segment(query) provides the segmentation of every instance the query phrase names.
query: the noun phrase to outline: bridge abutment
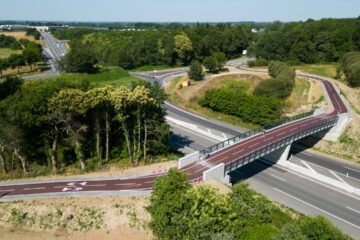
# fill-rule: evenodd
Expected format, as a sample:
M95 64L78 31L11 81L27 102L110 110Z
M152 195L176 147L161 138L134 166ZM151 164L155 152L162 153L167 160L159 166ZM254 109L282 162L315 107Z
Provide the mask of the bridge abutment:
M225 164L223 163L221 163L208 170L204 172L203 173L203 180L206 181L212 179L216 180L224 184L229 185L230 185L230 176L226 174L225 173Z
M276 164L281 163L283 163L287 161L289 154L291 146L291 144L288 145L266 155L263 158L267 160Z

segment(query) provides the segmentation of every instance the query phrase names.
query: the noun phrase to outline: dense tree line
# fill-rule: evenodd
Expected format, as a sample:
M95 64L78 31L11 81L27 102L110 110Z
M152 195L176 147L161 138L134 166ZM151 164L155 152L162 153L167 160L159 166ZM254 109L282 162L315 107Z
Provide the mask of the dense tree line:
M272 97L260 97L248 94L244 92L239 92L235 90L227 88L223 88L219 89L211 89L207 91L204 96L199 102L202 106L210 108L215 111L221 112L227 114L236 116L240 118L245 122L253 123L255 124L264 125L279 119L281 117L283 104L281 101L276 99Z
M269 97L274 97L278 99L284 99L290 96L295 85L295 70L291 68L285 63L277 61L271 61L268 68L269 73L272 78L261 82L254 90L254 95L258 96Z
M228 194L221 194L213 188L208 185L201 185L195 188L192 187L187 178L186 174L172 168L166 176L158 177L155 181L150 199L150 204L146 209L151 214L151 218L149 226L156 238L161 240L170 239L174 240L181 239L213 240L258 239L270 240L293 239L305 240L320 239L352 239L344 234L323 217L319 217L301 216L297 219L293 218L290 214L283 211L263 196L248 188L246 184L237 184L233 186Z
M259 33L258 39L256 45L256 56L270 60L275 60L286 61L292 63L307 63L330 62L338 61L345 53L356 50L360 50L360 17L356 19L323 19L316 21L310 19L305 22L294 22L283 24L279 22L270 23L266 27L264 31Z
M85 171L88 158L107 161L111 159L129 159L131 164L136 165L142 162L147 162L155 156L169 151L168 141L170 134L169 129L164 120L164 111L160 106L167 97L159 86L152 87L144 83L131 88L121 87L108 87L91 89L88 80L76 81L59 78L55 80L41 80L25 83L17 91L0 102L0 156L3 160L3 168L5 172L11 162L14 168L20 168L26 174L34 163L45 168L51 168L55 171L76 163ZM15 82L7 85L11 86L20 84ZM17 160L13 161L13 153Z
M86 29L55 30L54 33L57 38L64 39L77 39L82 41L82 43L88 45L94 52L97 62L104 65L109 65L118 66L129 69L146 65L188 65L194 60L203 62L206 57L209 57L221 52L225 54L225 58L232 58L239 57L244 49L248 47L252 35L249 26L232 26L228 24L208 25L210 24L198 24L194 26L184 26L172 29L170 27L162 30L154 31L94 31ZM78 47L75 45L70 48Z
M341 62L340 70L343 70L344 74L345 74L346 80L350 86L355 87L359 87L360 85L360 52L350 52L346 54L345 54Z

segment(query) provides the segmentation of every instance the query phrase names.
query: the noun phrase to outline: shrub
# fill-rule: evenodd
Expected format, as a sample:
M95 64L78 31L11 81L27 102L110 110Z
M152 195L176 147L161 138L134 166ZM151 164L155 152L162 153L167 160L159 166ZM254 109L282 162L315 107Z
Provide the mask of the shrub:
M251 67L257 67L268 66L268 61L266 59L260 58L260 59L248 61L248 66Z
M287 64L280 62L276 61L272 61L269 65L269 74L274 78L268 79L262 82L255 88L253 93L257 96L270 97L274 97L278 99L284 99L290 96L295 84L295 77L296 75L294 69L290 68Z
M350 52L346 54L345 54L341 62L341 67L346 77L346 79L348 83L351 87L355 87L360 86L360 52Z
M193 61L190 66L190 69L188 73L189 78L195 80L201 80L203 78L202 71L202 67L201 63L197 61Z

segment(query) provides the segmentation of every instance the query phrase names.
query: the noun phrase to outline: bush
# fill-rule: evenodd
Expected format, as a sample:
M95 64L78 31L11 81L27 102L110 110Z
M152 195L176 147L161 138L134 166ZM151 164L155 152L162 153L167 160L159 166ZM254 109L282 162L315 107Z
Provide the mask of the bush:
M201 63L197 61L193 61L190 66L190 69L188 73L189 78L195 80L201 80L203 78L202 71L202 67Z
M251 67L257 67L268 66L268 61L266 59L260 58L260 59L248 61L248 66Z
M189 182L185 173L181 172L175 168L171 168L166 176L157 177L153 186L153 191L150 198L150 205L145 209L151 214L151 220L149 225L154 235L160 239L182 239L183 231L179 230L186 228L181 226L183 222L176 221L176 217L180 215L184 210L185 206L185 202L184 193L191 188L191 184Z
M272 61L269 65L269 74L274 78L263 81L255 88L253 93L257 96L270 97L274 97L278 99L284 99L290 96L295 85L295 77L296 75L294 69L290 68L287 64L280 62L276 61Z
M348 83L351 87L356 87L360 86L360 52L348 52L350 53L345 54L341 62L341 67L346 77L346 79Z
M326 239L333 239L342 240L351 239L351 238L344 234L337 228L333 225L326 219L322 216L318 216L314 218L313 217L309 217L307 216L300 220L299 225L301 232L305 235L307 239L311 240Z

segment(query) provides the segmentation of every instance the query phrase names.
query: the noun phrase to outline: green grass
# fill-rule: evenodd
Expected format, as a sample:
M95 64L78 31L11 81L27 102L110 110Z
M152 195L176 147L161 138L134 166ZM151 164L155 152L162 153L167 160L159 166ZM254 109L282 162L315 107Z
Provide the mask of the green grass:
M333 78L333 80L336 76L336 73L337 63L331 63L327 64L313 64L305 65L295 66L295 69L314 74L326 77Z
M126 71L119 67L108 67L104 68L101 68L98 73L92 74L83 74L65 73L59 76L49 78L52 79L77 79L79 80L88 79L94 87L103 87L108 85L115 86L131 86L132 83L141 81L140 79L135 77L131 75Z
M163 70L179 68L179 66L174 67L166 65L157 65L153 66L144 66L129 70L132 72L142 72L146 71Z
M9 48L0 48L0 58L6 58L8 57L12 54L17 54L21 53L21 50L13 50Z

